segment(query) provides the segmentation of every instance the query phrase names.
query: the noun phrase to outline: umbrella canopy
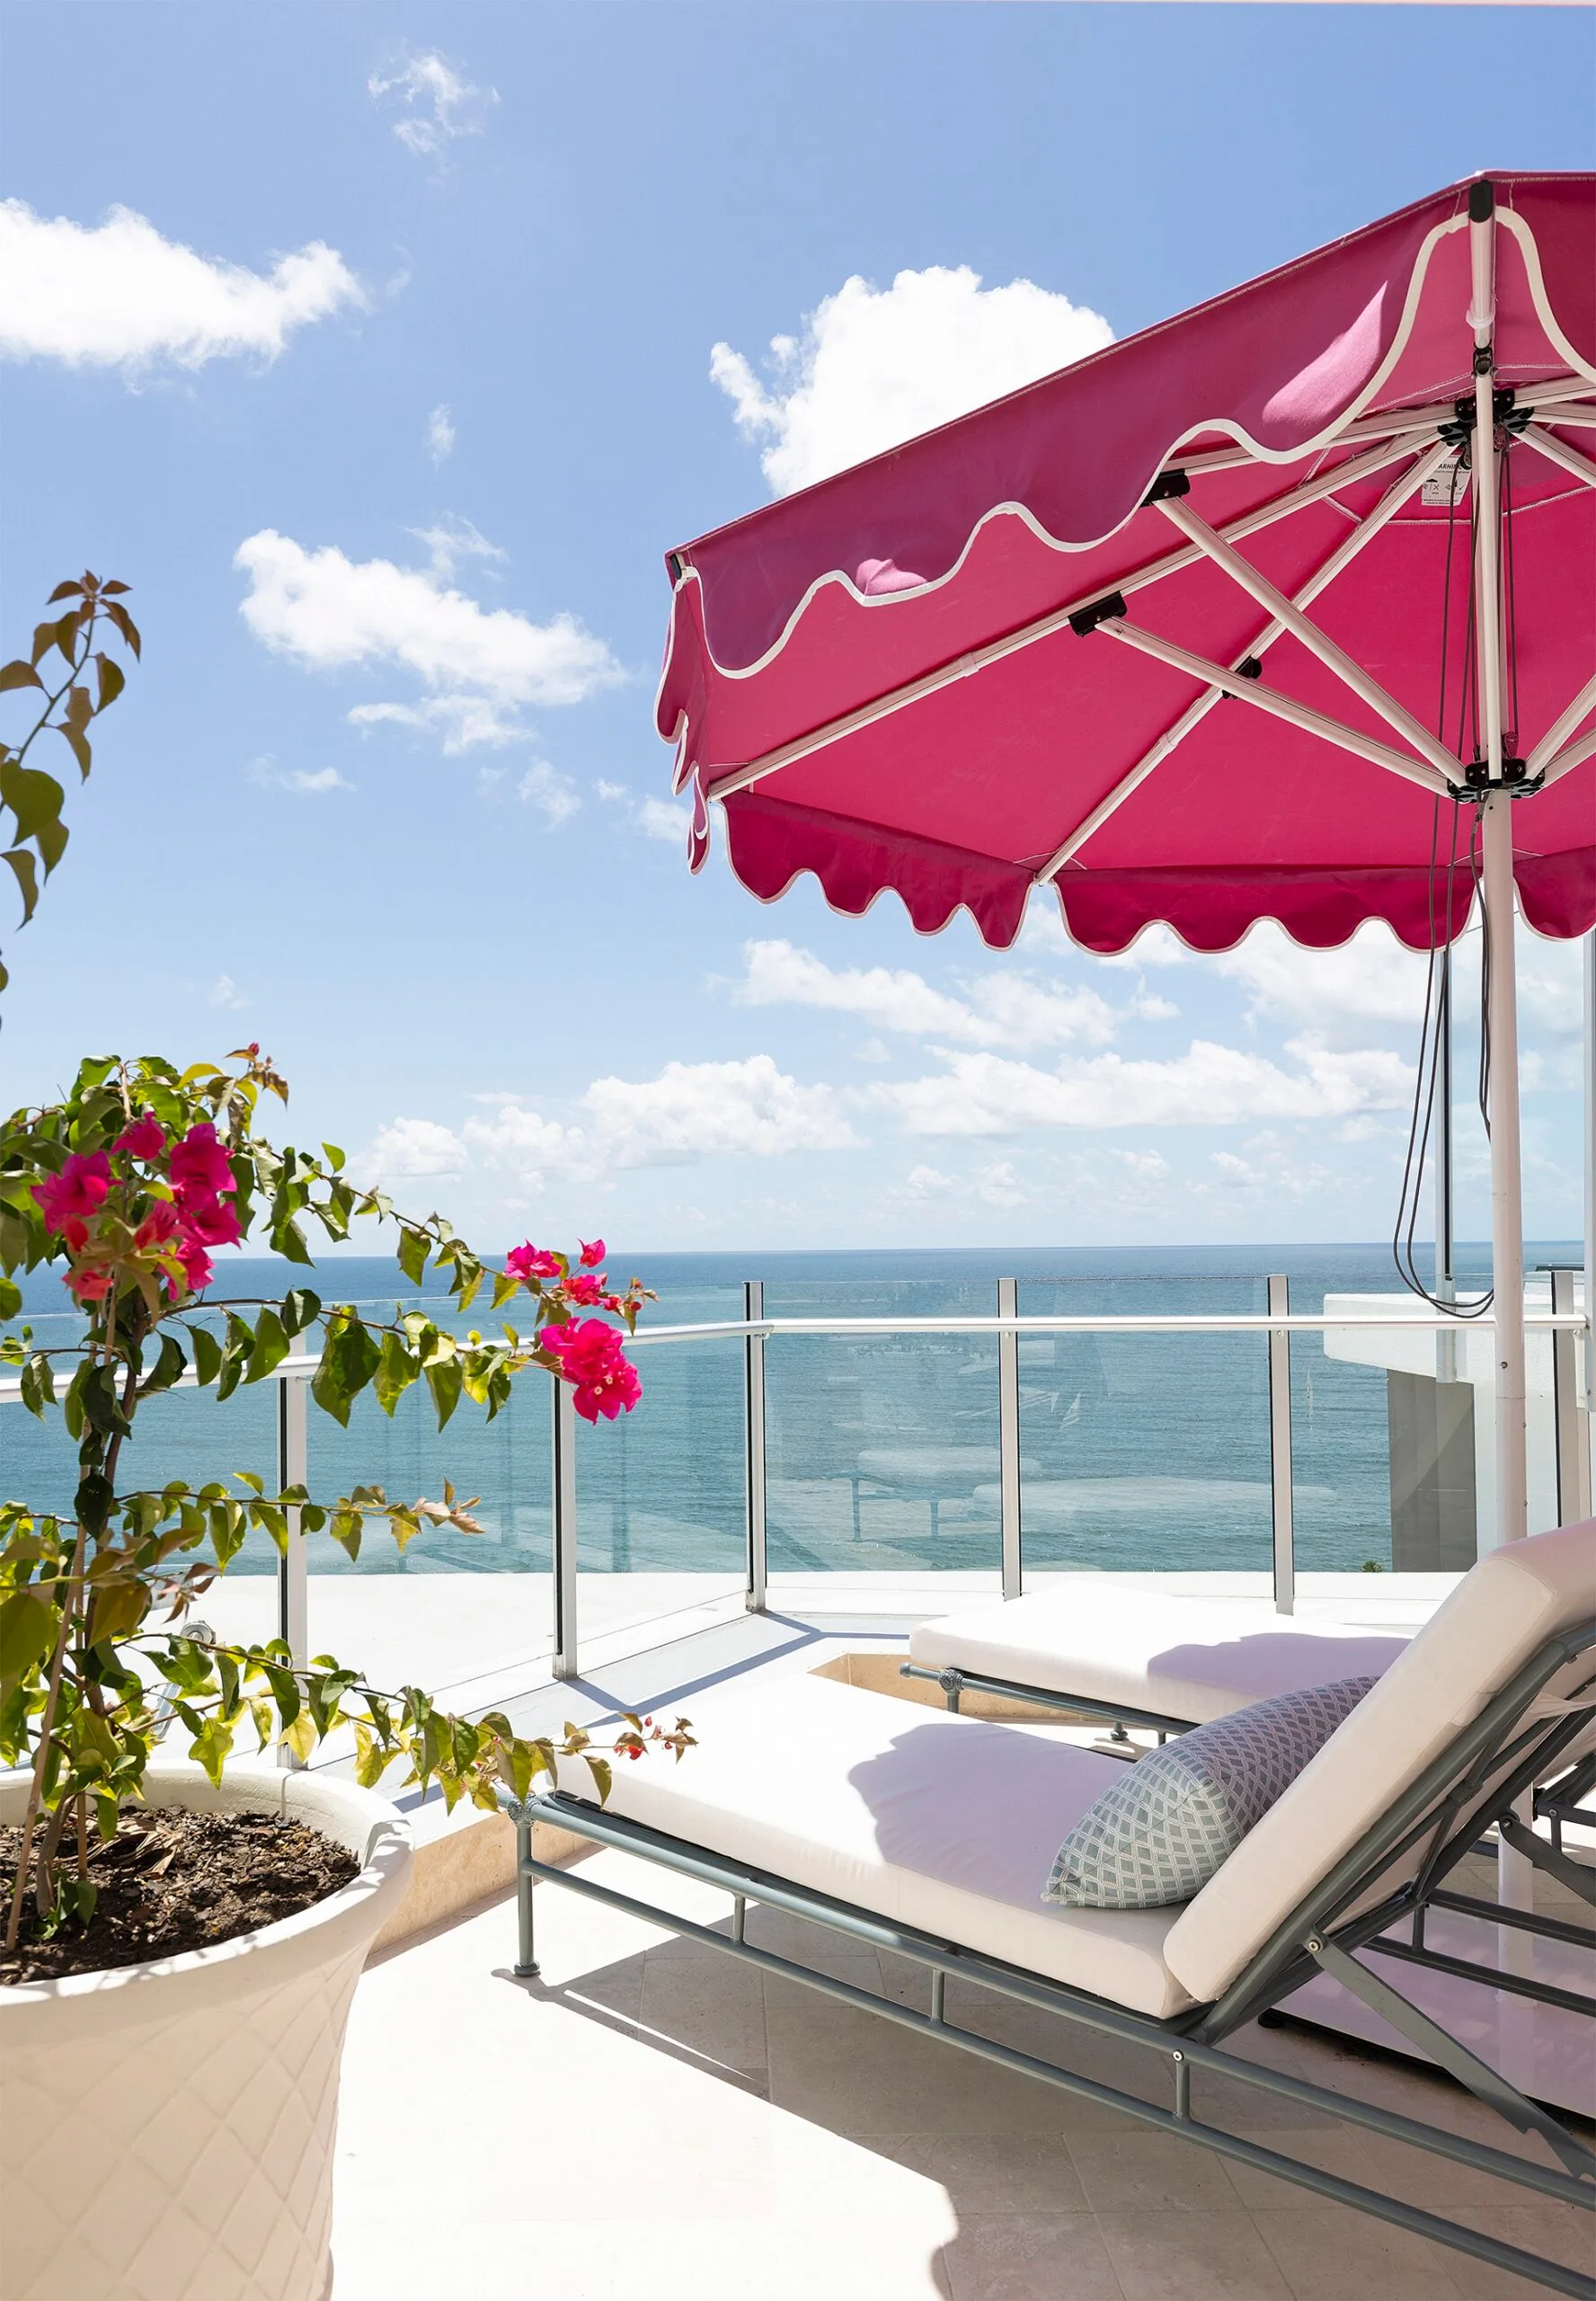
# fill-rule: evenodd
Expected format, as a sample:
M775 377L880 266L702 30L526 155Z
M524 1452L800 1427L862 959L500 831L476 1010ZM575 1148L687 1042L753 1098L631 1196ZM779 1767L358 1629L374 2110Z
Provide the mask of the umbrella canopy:
M705 852L707 798L723 800L730 860L741 883L767 901L808 869L837 909L856 914L892 888L920 931L935 931L963 904L989 944L1012 943L1033 887L1055 886L1070 933L1090 949L1116 952L1157 919L1205 951L1228 946L1262 916L1322 946L1378 916L1417 948L1433 938L1435 805L1486 756L1470 632L1476 329L1467 184L1455 188L670 555L675 603L657 718L697 804L696 862ZM1517 884L1526 919L1544 934L1572 936L1596 920L1596 176L1496 177L1492 404L1512 550L1504 553L1503 750L1540 789L1514 813ZM1455 874L1445 927L1462 928L1472 890Z
M1454 187L1097 356L669 554L674 609L657 714L694 800L691 861L705 859L712 799L723 802L732 869L767 901L810 870L834 907L856 914L891 888L920 931L936 931L963 905L990 945L1012 943L1033 891L1054 887L1070 933L1087 948L1113 953L1157 920L1202 950L1223 949L1267 916L1304 944L1330 946L1376 917L1419 949L1460 932L1479 883L1487 920L1498 1540L1526 1531L1521 1204L1513 946L1515 902L1541 933L1574 937L1596 920L1596 176L1506 173Z

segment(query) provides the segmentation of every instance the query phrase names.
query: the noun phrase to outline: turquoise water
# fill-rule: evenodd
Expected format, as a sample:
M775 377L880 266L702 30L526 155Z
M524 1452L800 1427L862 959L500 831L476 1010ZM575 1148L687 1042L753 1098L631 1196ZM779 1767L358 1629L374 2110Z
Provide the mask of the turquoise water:
M1066 1336L1021 1343L1023 1518L1026 1568L1264 1568L1271 1555L1265 1346L1261 1337ZM997 1346L984 1337L775 1337L767 1348L770 1573L997 1568ZM767 1314L920 1317L993 1313L998 1278L1016 1277L1022 1314L1262 1311L1269 1271L1290 1275L1294 1310L1317 1311L1326 1292L1388 1292L1396 1284L1387 1249L1359 1247L699 1255L609 1256L612 1277L639 1276L659 1293L643 1323L678 1325L741 1317L745 1278L763 1280ZM622 1424L579 1430L579 1566L598 1572L742 1572L744 1536L744 1350L735 1338L642 1348L643 1404ZM411 1548L406 1573L546 1572L550 1554L549 1383L533 1373L492 1426L466 1404L440 1435L423 1394L412 1390L390 1421L367 1396L344 1431L311 1408L311 1488L328 1497L362 1481L409 1498L439 1493L445 1478L480 1503L483 1537L429 1532ZM1384 1374L1329 1358L1315 1337L1292 1346L1297 1558L1303 1570L1389 1564L1389 1500ZM268 1383L219 1406L212 1394L177 1394L149 1403L123 1467L142 1484L275 1471L277 1385ZM65 1509L74 1484L70 1447L59 1424L0 1407L0 1485L39 1506ZM355 1300L385 1312L420 1301L386 1262L346 1258L324 1265L312 1282L326 1300ZM43 1342L75 1333L54 1276L34 1276L25 1311ZM393 1549L374 1541L356 1568L321 1537L315 1572L394 1572ZM225 1275L227 1293L282 1290L287 1266L240 1261ZM1489 1250L1461 1248L1462 1285L1482 1282ZM253 1542L234 1571L270 1571L269 1546ZM1528 1264L1575 1258L1565 1245L1530 1249ZM1137 1489L1157 1479L1157 1509Z

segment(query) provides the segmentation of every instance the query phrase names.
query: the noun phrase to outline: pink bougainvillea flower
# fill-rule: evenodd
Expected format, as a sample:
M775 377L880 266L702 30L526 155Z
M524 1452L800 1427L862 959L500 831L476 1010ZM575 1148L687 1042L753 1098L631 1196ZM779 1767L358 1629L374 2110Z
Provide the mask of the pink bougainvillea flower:
M528 1241L507 1254L505 1264L506 1274L523 1282L559 1277L561 1267L559 1257L548 1250L537 1248Z
M198 1292L208 1284L213 1274L211 1260L202 1246L190 1236L178 1239L176 1250L184 1272L187 1292Z
M179 1210L168 1202L159 1201L151 1205L138 1225L134 1237L134 1248L140 1252L164 1244L178 1234L181 1220Z
M164 1132L152 1111L146 1109L141 1117L129 1125L116 1140L112 1146L114 1151L127 1154L146 1163L158 1159L164 1150L166 1139Z
M111 1182L109 1160L103 1150L90 1154L70 1153L58 1175L49 1176L33 1188L32 1195L50 1230L60 1231L70 1217L92 1217L104 1202Z
M230 1245L237 1242L241 1235L239 1219L233 1206L215 1197L204 1196L195 1193L180 1206L179 1216L182 1228L187 1236L205 1246Z
M172 1183L180 1205L191 1200L208 1201L235 1192L235 1181L226 1150L217 1140L214 1125L205 1123L194 1125L173 1150L170 1165Z
M580 1263L582 1269L590 1270L597 1267L604 1259L606 1249L604 1239L600 1239L590 1242L580 1242Z
M598 1319L581 1319L560 1327L547 1326L540 1329L539 1341L558 1361L561 1376L573 1386L575 1411L592 1424L601 1416L611 1420L633 1408L643 1393L640 1379L625 1354L622 1335Z
M596 1307L611 1304L614 1298L607 1295L605 1290L602 1274L595 1275L584 1270L567 1276L563 1289L570 1301L582 1307Z
M114 1272L109 1266L92 1263L75 1266L64 1275L63 1282L76 1302L83 1304L101 1300L112 1289Z

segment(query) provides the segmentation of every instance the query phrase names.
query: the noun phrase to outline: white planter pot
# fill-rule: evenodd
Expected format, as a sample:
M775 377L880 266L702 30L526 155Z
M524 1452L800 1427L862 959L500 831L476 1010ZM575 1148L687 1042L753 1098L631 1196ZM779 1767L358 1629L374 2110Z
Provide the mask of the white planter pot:
M409 1826L383 1799L323 1774L248 1765L229 1770L217 1791L193 1765L164 1762L146 1774L148 1803L217 1812L287 1812L353 1851L364 1866L350 1885L300 1915L213 1948L129 1968L0 1990L0 2301L322 2301L332 2292L332 2172L341 2055L350 2001L369 1944L406 1893L412 1860ZM0 1778L0 1823L20 1823L26 1805L26 1777Z

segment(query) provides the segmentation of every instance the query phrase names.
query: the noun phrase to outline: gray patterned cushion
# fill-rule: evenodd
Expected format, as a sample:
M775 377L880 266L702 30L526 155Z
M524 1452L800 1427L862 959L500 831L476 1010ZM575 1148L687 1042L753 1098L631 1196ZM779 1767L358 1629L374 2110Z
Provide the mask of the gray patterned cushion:
M1063 1842L1042 1898L1072 1907L1130 1909L1184 1903L1204 1886L1378 1680L1361 1676L1276 1696L1188 1732L1131 1764L1079 1819Z

